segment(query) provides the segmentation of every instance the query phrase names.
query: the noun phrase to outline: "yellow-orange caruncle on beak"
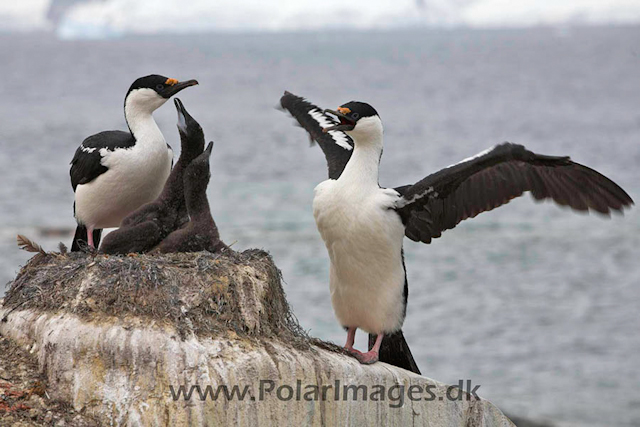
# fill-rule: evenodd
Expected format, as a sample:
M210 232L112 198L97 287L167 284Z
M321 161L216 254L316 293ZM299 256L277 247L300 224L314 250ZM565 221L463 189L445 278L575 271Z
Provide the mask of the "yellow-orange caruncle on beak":
M338 106L337 111L345 115L349 114L352 111L348 108L343 107L339 107Z
M172 78L168 78L165 82L166 85L168 85L172 86L180 82L176 79Z

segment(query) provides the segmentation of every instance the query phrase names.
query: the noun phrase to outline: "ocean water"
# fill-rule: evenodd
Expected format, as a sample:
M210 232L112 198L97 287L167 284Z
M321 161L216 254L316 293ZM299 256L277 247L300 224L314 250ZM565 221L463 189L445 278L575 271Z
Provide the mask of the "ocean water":
M122 107L125 91L136 77L154 72L181 79L197 78L202 83L179 94L189 111L203 125L207 138L215 140L209 195L214 215L225 241L238 250L257 247L270 251L283 272L287 294L301 325L313 335L343 344L345 335L333 317L328 290L328 259L311 214L312 188L327 177L323 155L286 114L274 109L285 88L329 109L355 98L375 105L385 124L385 149L379 178L383 187L413 183L430 173L505 140L520 143L537 152L571 156L611 177L638 201L640 195L640 27L545 28L525 30L483 30L294 33L288 34L153 36L101 41L59 41L47 34L0 36L0 291L30 255L17 249L14 235L22 232L52 251L60 240L69 244L74 224L68 169L74 151L83 138L104 129L125 129ZM465 222L428 245L405 242L410 295L404 331L423 374L448 383L467 378L480 385L479 394L507 412L569 426L640 425L640 339L637 334L640 326L640 215L637 208L607 219L597 215L578 215L549 203L535 203L527 196ZM175 111L170 102L154 114L168 142L178 149Z

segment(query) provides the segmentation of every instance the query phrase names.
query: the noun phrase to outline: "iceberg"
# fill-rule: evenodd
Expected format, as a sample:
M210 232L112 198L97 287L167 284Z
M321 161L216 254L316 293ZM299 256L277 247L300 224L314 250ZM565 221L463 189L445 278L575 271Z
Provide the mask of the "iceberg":
M177 0L24 0L20 2L0 2L0 31L55 30L58 37L65 39L99 39L117 37L129 34L185 33L200 32L251 32L308 31L342 29L381 29L427 27L436 28L465 27L478 28L509 27L527 27L539 25L562 26L580 24L628 24L640 22L640 3L636 0L576 0L561 2L554 0L523 0L516 2L505 0L399 0L392 2L377 0L354 0L347 2L340 0L326 0L314 3L291 0L273 0L268 2L253 0L221 0L214 2L206 0L193 0L187 3Z

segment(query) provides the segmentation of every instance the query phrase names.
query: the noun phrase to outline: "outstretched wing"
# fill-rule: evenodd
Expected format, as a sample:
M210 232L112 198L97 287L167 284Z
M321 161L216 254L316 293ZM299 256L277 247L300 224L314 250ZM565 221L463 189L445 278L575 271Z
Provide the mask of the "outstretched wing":
M529 190L536 200L551 199L561 205L580 211L593 210L608 215L611 210L620 211L634 203L626 192L611 180L594 170L571 161L569 157L556 157L535 154L519 144L504 143L431 175L413 185L395 188L402 195L395 206L405 225L405 235L412 240L428 243L433 239L441 236L442 231L453 228L461 221L505 204Z
M329 178L334 179L338 179L344 169L352 154L354 145L352 139L345 133L341 131L335 131L323 132L323 129L338 124L336 120L330 116L323 113L323 110L302 98L285 91L280 101L281 106L288 111L309 134L312 140L315 140L320 146L326 157L329 173Z
M118 148L129 148L136 144L133 136L130 132L118 131L104 131L86 138L78 148L71 162L70 176L73 189L75 191L78 185L89 183L109 169L101 163L102 157L101 150L106 149L112 151Z

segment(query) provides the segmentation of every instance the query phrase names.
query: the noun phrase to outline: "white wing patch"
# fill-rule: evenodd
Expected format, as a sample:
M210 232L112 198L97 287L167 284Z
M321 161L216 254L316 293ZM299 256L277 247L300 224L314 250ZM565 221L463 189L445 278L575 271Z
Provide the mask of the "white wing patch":
M318 109L311 109L310 111L309 109L309 114L318 122L323 129L334 125L336 123L334 123Z
M309 113L312 118L317 121L320 126L324 129L336 125L331 120L318 109L313 109L309 110ZM336 143L338 145L348 150L352 150L353 148L349 143L349 139L345 133L341 131L329 131L328 133Z
M454 164L448 166L446 167L451 167L470 161L487 154L494 150L497 146L496 144L495 146L494 146L482 151L475 155L464 159Z
M96 149L97 148L86 147L82 145L81 148L83 152L87 153L91 153L95 151Z
M401 198L395 203L395 208L400 209L420 199L433 193L433 197L437 197L438 194L431 185L424 192L418 193L413 196L409 199Z

